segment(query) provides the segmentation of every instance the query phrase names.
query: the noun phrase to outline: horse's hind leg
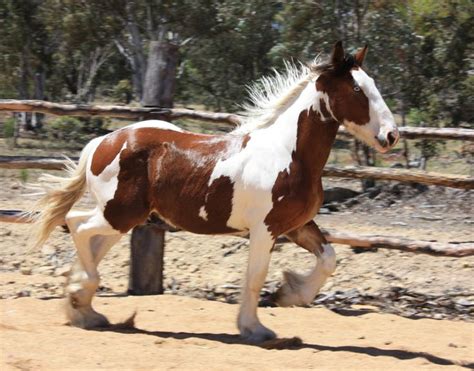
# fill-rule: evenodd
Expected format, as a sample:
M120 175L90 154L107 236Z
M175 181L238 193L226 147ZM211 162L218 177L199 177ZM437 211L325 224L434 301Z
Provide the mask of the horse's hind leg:
M248 341L252 343L258 343L275 338L275 333L261 324L257 316L257 308L260 295L260 291L264 283L267 274L271 250L274 244L274 240L266 228L258 228L260 229L250 231L250 241L249 256L246 280L242 295L242 302L239 313L238 320L238 327L242 336Z
M97 266L110 248L121 238L121 234L117 231L111 228L104 218L100 210L96 209L95 210L86 212L70 211L66 217L66 221L77 250L78 259L72 269L67 283L66 290L67 299L66 308L66 312L71 325L83 328L90 328L104 326L108 324L106 317L94 311L91 304L93 296L99 284L99 275L97 270Z
M305 275L298 274L294 272L285 272L285 282L273 296L273 300L280 306L302 305L309 304L315 297L328 278L334 271L336 267L336 260L335 251L325 238L314 221L310 221L305 225L291 232L286 235L289 239L317 256L317 263L314 269Z

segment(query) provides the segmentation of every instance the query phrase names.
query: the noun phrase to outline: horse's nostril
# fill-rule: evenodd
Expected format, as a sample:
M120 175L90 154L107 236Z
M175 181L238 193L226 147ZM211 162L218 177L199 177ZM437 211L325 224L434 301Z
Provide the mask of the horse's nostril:
M395 134L392 132L388 132L387 136L387 140L390 146L391 146L395 143L396 139L397 139Z

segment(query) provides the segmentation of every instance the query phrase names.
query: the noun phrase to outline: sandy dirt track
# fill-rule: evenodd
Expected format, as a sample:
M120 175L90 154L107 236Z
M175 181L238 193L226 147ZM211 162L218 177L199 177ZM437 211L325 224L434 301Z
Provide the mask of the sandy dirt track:
M102 369L227 369L352 369L364 370L453 369L473 368L474 363L473 344L474 324L470 323L426 319L412 320L388 314L371 314L343 316L322 308L260 308L261 319L282 337L300 336L304 343L292 349L266 349L240 343L235 326L235 317L239 306L178 296L166 295L142 297L101 297L96 300L96 309L108 315L112 323L122 321L136 310L135 328L126 330L87 331L67 326L61 311L62 299L42 300L30 298L0 300L1 370Z

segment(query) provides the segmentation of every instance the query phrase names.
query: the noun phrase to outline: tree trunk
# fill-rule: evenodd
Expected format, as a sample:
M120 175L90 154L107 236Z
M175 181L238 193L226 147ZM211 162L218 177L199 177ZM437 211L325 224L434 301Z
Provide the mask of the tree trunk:
M45 82L45 71L39 71L35 73L34 86L34 98L37 100L44 100ZM41 113L34 112L32 115L32 120L31 124L34 130L40 129L42 126L42 121L45 116Z
M178 46L168 41L150 41L149 54L144 84L144 88L142 104L144 106L172 107L176 80L176 73L178 58Z

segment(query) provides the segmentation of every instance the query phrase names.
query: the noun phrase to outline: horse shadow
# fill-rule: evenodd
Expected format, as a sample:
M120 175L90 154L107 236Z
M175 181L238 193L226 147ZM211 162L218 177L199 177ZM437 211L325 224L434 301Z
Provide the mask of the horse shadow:
M385 349L369 346L362 346L348 345L336 346L306 343L297 337L291 338L279 338L259 344L251 344L247 342L237 334L198 332L153 331L137 328L134 324L135 313L130 319L122 323L102 328L93 329L92 331L109 332L113 332L125 334L139 334L157 337L163 339L169 339L184 340L194 338L223 343L224 344L236 344L259 347L264 349L291 350L311 349L316 351L347 352L362 354L373 357L378 357L383 356L396 358L400 360L408 360L418 358L423 358L430 363L438 365L456 365L470 369L474 369L474 363L463 362L456 361L433 355L429 353L405 350L401 349Z

